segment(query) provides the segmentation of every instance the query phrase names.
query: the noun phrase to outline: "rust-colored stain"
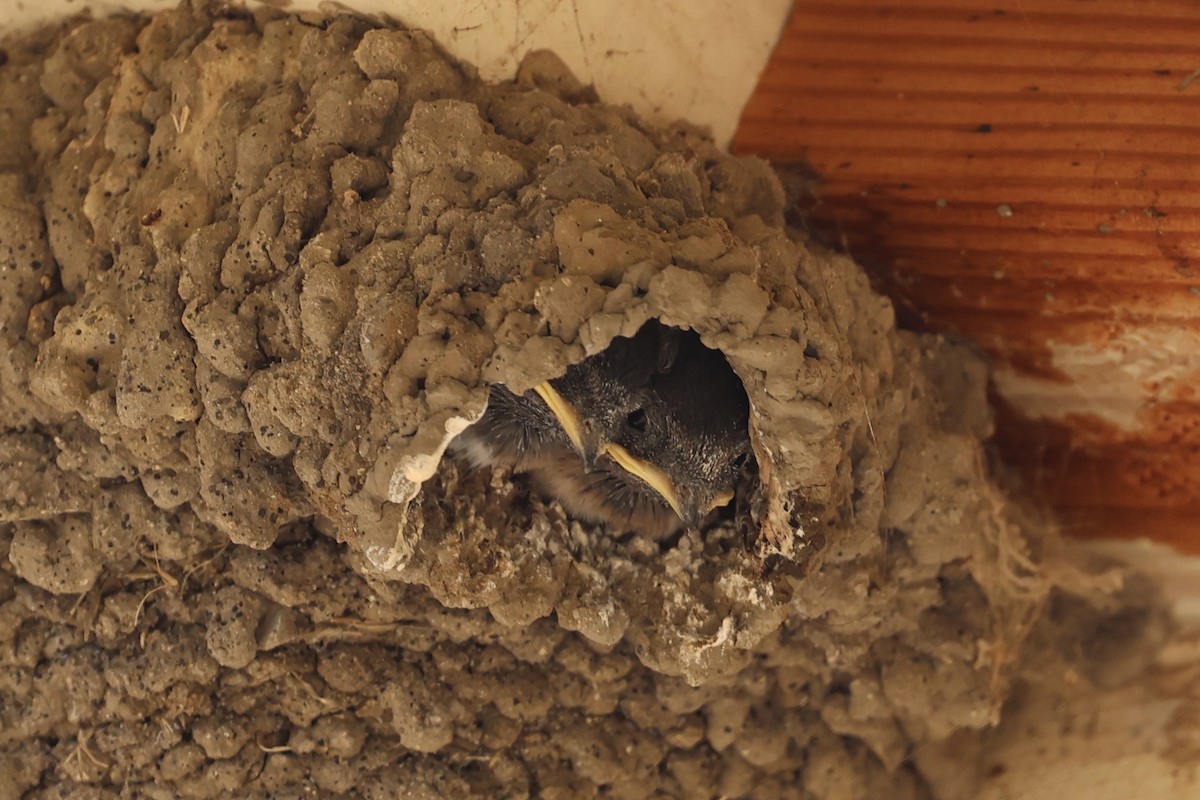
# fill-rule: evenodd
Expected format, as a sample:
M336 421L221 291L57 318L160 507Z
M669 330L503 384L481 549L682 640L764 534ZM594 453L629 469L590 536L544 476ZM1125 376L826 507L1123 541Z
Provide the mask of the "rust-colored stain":
M1168 335L1200 345L1200 4L1192 0L905 0L797 0L791 20L742 118L733 149L764 156L779 164L801 164L818 179L801 209L813 229L846 248L894 299L909 324L962 332L982 343L1003 364L1052 381L1073 380L1061 346L1091 345L1098 353L1129 334L1152 344ZM1132 427L1089 414L1067 413L1037 420L1000 398L998 441L1003 452L1083 536L1148 536L1200 553L1200 391L1180 359L1180 372L1118 382L1139 409Z

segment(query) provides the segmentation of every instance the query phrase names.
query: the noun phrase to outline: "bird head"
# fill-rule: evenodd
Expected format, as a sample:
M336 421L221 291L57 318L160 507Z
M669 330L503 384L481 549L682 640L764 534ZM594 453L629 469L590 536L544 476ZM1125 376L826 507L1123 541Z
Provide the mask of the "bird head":
M564 375L535 387L535 391L550 410L582 460L586 472L595 476L588 489L604 497L614 517L619 517L628 509L657 505L667 514L674 513L689 529L696 530L712 510L730 502L739 471L750 454L748 427L748 401L742 384L722 354L703 345L698 335L650 321L632 337L616 337L607 349L569 368Z
M711 511L733 500L735 483L749 453L749 438L735 430L700 430L674 409L651 402L637 416L639 424L634 432L622 435L605 446L605 454L634 479L655 493L661 501L671 508L689 530L697 530Z
M534 387L537 393L555 415L583 461L586 469L591 470L604 452L605 448L620 432L630 414L641 404L640 393L657 377L670 371L678 351L681 332L650 319L633 337L616 337L606 349L567 369L565 375Z
M703 345L694 333L684 337L671 369L657 374L643 387L631 393L630 408L601 449L635 481L652 491L677 514L687 528L695 531L713 509L728 504L733 497L735 482L751 452L748 429L749 402L741 383L722 354Z

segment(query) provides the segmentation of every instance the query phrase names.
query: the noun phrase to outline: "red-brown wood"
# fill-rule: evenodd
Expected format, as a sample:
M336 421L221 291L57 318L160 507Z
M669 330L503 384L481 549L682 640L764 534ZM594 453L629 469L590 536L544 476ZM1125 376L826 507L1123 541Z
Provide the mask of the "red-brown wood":
M1053 359L1054 345L1091 344L1099 348L1131 331L1187 330L1200 334L1200 69L1200 3L1189 0L801 0L745 112L733 146L736 152L761 154L780 164L802 163L820 178L803 210L812 226L846 248L897 301L907 323L960 331L980 341L998 359L1030 374L1063 378ZM1002 451L1063 514L1072 530L1083 535L1147 536L1200 553L1200 375L1179 374L1179 386L1147 403L1131 431L1089 415L1032 421L1001 400L998 440Z

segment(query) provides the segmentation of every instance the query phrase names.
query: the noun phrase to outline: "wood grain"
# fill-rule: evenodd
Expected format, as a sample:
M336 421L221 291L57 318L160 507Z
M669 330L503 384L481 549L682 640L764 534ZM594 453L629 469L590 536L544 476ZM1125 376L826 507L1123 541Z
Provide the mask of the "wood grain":
M1035 414L998 390L1000 449L1081 535L1149 537L1200 553L1200 375L1181 352L1177 369L1148 370L1128 342L1200 342L1200 83L1200 3L1187 0L924 0L800 0L741 121L733 149L802 168L817 179L800 204L807 225L833 243L844 245L894 299L907 325L963 332L982 343L1005 369L1060 385L1064 397L1106 389L1083 384L1065 352L1111 357L1118 403L1135 403L1136 425L1118 425L1104 413Z

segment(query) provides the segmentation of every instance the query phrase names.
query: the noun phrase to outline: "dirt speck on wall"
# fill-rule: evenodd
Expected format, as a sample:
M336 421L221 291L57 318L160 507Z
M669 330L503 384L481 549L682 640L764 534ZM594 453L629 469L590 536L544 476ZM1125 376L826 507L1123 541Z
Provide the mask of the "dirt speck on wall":
M597 100L544 53L529 58L513 83L485 85L423 35L345 16L323 19L188 6L153 16L79 20L1 44L0 110L0 796L55 797L678 797L917 798L971 791L975 765L914 757L932 742L970 736L996 723L1012 685L1030 675L1030 654L1056 645L1055 631L1135 613L1129 651L1104 657L1127 668L1139 642L1148 660L1161 627L1149 593L1113 595L1120 576L1069 563L1047 525L1008 497L989 475L985 366L963 345L896 330L891 309L854 265L784 228L784 192L764 161L729 157L687 126L659 130ZM523 392L653 318L694 331L725 354L746 386L760 479L749 530L723 526L670 547L578 523L511 475L469 471L443 454L450 439L483 412L489 381Z

